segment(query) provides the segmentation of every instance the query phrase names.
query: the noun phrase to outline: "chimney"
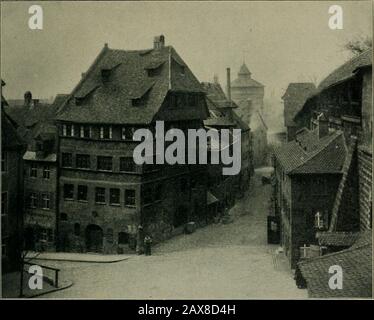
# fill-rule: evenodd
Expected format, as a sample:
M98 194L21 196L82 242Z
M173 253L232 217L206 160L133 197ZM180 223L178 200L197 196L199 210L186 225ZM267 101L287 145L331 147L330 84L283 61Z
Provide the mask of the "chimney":
M230 68L227 68L227 94L230 105L231 107L231 85L230 72Z
M154 37L154 49L160 49L164 47L165 45L165 37L162 35Z
M321 113L318 117L318 136L320 140L322 138L329 134L328 120L324 114L325 113Z
M25 92L24 97L24 105L25 107L29 107L31 106L32 98L32 93L30 91L26 91L28 92Z

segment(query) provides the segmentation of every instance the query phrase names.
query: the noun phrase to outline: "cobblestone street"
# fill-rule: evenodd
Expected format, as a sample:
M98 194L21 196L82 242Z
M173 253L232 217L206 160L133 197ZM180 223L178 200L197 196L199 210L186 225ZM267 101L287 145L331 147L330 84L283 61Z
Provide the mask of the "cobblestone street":
M275 254L276 245L268 245L266 238L266 219L270 185L261 186L260 172L257 172L250 190L243 199L239 200L231 212L235 222L228 224L213 224L201 229L190 235L180 235L154 247L152 256L133 256L127 260L113 263L85 263L79 262L49 261L45 263L62 269L62 277L72 280L75 284L68 289L45 295L44 298L74 298L78 297L95 298L164 299L224 299L271 298L307 298L306 290L297 289L291 273L284 258Z

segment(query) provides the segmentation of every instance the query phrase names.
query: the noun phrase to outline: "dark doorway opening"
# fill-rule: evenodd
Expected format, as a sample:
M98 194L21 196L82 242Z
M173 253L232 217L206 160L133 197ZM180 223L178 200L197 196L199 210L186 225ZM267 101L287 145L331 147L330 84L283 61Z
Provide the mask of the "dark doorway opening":
M35 249L35 233L33 229L34 228L28 227L26 228L25 229L25 241L24 246L25 244L25 250L30 250L34 251Z
M87 226L86 231L86 245L87 251L94 252L102 252L103 248L103 230L99 226L91 224Z
M178 227L187 223L188 221L188 211L186 207L184 206L180 206L176 211L174 217L174 221L173 223L174 227Z

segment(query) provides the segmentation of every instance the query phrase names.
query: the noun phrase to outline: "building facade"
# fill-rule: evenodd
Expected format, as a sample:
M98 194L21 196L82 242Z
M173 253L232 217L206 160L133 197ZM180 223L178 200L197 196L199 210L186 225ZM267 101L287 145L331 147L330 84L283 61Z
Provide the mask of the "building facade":
M290 83L287 88L282 98L284 105L284 125L286 128L287 137L287 141L291 141L295 138L296 132L299 128L293 120L297 113L300 111L308 97L312 96L316 91L316 86L312 83Z
M107 253L134 251L137 242L139 248L145 234L150 234L156 243L182 231L186 223L192 221L197 223L206 221L207 190L206 171L203 165L181 165L155 164L138 165L133 162L133 150L139 142L133 140L134 130L145 127L154 133L156 121L164 121L165 130L173 128L182 130L203 128L203 121L208 115L204 91L188 67L171 46L165 46L164 36L156 37L153 49L135 51L113 50L106 45L71 94L57 116L59 143L58 159L60 170L58 185L60 190L58 214L59 240L59 249L83 252L95 251ZM152 153L151 159L159 159L160 154Z

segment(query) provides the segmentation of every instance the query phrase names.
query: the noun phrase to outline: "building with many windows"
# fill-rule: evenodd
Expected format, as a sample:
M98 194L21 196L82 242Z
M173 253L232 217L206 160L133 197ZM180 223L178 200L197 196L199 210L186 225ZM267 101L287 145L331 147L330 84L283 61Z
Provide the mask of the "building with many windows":
M147 128L154 133L156 120L164 121L165 130L172 128L183 130L203 128L203 121L208 115L204 92L200 84L188 67L172 46L165 46L164 36L155 37L154 48L134 51L115 50L105 46L60 109L56 118L59 148L57 158L60 169L58 180L59 189L57 222L59 230L58 246L60 250L87 252L91 251L108 253L125 252L134 249L138 239L138 249L145 234L151 235L156 243L182 231L188 221L205 221L207 200L206 175L203 165L134 164L133 151L139 142L132 140L135 129ZM159 159L161 155L154 152L151 158Z

